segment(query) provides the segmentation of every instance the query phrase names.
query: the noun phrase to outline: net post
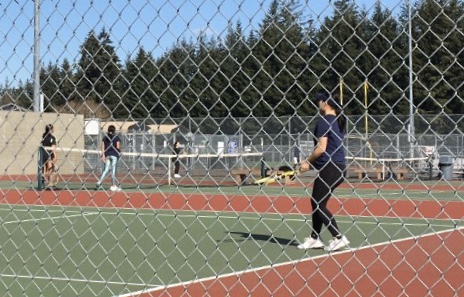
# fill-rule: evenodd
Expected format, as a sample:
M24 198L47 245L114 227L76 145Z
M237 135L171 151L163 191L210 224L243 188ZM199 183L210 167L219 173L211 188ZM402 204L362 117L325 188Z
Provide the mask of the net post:
M261 178L264 178L266 174L266 165L264 155L262 155L261 160Z
M170 157L168 157L168 185L171 185L171 166L172 158Z
M430 180L434 179L433 178L433 164L431 160L429 159L427 163L428 163L429 179Z
M39 147L38 152L37 167L38 171L37 173L38 179L37 184L37 188L39 191L43 190L44 185L43 184L42 160L42 151L41 147Z

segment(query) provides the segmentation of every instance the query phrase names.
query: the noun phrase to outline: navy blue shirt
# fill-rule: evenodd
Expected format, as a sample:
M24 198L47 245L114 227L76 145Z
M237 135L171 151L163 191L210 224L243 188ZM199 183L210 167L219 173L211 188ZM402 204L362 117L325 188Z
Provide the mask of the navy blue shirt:
M112 137L109 135L104 137L103 141L105 149L105 156L114 156L119 158L120 156L120 152L117 148L117 142L120 142L120 140L119 136L115 135Z
M337 117L333 115L324 115L317 123L314 132L315 137L314 142L316 148L318 138L324 137L328 138L326 151L317 159L314 162L313 166L317 169L321 169L324 165L330 161L333 163L345 164L345 153L343 145L343 140L345 135L343 131L341 131L340 127L337 121Z

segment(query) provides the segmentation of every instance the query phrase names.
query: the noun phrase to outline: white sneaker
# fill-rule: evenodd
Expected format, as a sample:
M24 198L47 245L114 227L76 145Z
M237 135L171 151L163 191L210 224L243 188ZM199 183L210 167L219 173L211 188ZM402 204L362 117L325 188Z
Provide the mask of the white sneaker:
M297 246L297 248L302 250L311 249L320 249L324 248L324 243L319 239L315 239L311 237L307 238L305 238L304 242L301 244Z
M115 192L119 192L123 190L119 187L115 185L114 185L110 187L110 190Z
M332 240L330 240L329 245L325 247L325 250L328 251L337 251L342 249L349 245L350 242L349 241L345 236L341 236L343 237L339 239L335 238Z
M181 175L177 174L174 174L174 178L181 178Z

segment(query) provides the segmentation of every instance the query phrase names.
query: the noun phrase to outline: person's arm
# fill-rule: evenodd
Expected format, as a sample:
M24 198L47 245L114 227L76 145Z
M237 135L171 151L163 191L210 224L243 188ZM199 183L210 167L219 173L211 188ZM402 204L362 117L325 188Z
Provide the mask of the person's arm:
M310 170L314 163L320 156L324 154L327 148L328 141L328 137L327 135L330 129L330 126L325 119L320 119L316 126L315 133L315 137L317 137L317 142L313 151L310 156L301 162L300 167L300 171L304 172Z
M327 147L328 137L319 137L318 140L317 144L312 153L309 157L301 162L300 167L300 171L303 172L310 170L313 165L312 164L325 152Z
M54 158L52 160L54 163L57 159L57 153L56 149L56 145L55 141L52 145L52 150Z
M116 143L116 149L119 155L120 158L121 155L121 142L119 137L118 136Z
M328 137L319 137L318 140L317 144L312 153L307 159L307 162L311 164L313 164L319 157L325 153L327 146L328 141Z
M106 150L105 143L106 142L102 141L101 151L102 157L103 162L106 162L106 156L105 154Z

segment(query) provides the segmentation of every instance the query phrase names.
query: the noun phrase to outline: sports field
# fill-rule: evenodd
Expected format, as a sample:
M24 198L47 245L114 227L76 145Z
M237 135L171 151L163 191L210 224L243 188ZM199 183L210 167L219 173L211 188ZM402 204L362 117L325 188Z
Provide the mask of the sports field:
M187 182L169 186L161 184L141 188L127 186L120 192L93 191L89 182L89 190L83 190L83 184L65 183L61 190L36 192L26 181L1 181L3 202L0 208L2 247L0 296L36 296L39 289L43 296L247 296L263 296L272 293L276 296L372 296L376 294L451 296L464 294L462 281L464 226L462 221L464 214L464 189L459 182L451 183L443 181L363 184L345 184L336 191L336 197L328 205L336 214L340 227L351 241L350 249L332 253L319 250L303 252L295 246L310 234L310 215L309 194L311 186L309 179L305 185L283 186L194 186ZM328 243L329 233L325 230L323 240Z

